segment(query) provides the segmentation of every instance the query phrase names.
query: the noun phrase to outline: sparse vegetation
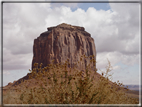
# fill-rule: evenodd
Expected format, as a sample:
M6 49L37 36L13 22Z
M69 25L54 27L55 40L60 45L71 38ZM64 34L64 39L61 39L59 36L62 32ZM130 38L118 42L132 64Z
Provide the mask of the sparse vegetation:
M109 74L112 69L110 62L108 60L108 65L106 68L106 72L102 72L102 76L97 73L98 72L92 70L91 65L91 63L95 65L95 61L94 56L89 56L93 59L89 61L91 62L90 63L84 70L80 70L76 67L72 68L68 68L69 63L68 60L63 64L53 64L54 61L46 67L42 68L42 64L40 64L40 68L38 68L38 64L36 63L34 64L35 68L32 70L28 70L30 71L29 76L29 78L34 79L35 79L35 84L37 85L32 86L28 86L26 82L28 81L22 81L24 82L20 83L21 87L20 89L10 90L9 89L9 93L5 94L3 97L4 104L56 104L138 104L138 100L130 97L125 94L124 88L121 87L124 85L118 82L113 84L110 80L111 75ZM84 63L83 58L89 58L84 55L85 56L81 56L80 60L81 61L77 63Z

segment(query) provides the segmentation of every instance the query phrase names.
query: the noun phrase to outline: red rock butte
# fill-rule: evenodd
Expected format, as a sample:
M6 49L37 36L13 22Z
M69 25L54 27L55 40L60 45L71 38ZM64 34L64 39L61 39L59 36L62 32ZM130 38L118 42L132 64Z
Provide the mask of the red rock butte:
M38 63L38 64L42 63L44 67L51 63L52 60L54 60L54 63L63 63L68 59L69 59L70 67L73 68L76 62L80 61L80 57L83 55L89 56L93 54L96 61L96 50L94 40L91 36L90 33L86 32L84 27L74 26L67 24L63 23L56 26L47 28L48 31L46 31L40 34L40 36L35 39L34 38L33 52L32 69L34 68L34 63ZM87 58L89 59L83 59L84 61L84 65L79 64L77 65L80 69L81 66L87 67L85 66L88 65L91 59L92 58Z

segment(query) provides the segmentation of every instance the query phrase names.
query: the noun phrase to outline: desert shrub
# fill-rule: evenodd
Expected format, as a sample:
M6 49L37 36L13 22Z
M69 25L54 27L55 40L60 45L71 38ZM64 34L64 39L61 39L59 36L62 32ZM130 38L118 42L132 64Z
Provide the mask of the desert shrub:
M32 70L28 70L31 72L28 74L30 79L35 79L36 81L36 85L32 87L29 87L26 85L22 88L22 91L20 88L20 93L19 97L17 97L16 103L27 104L138 104L137 100L126 95L121 83L117 82L118 83L112 83L110 80L111 75L109 74L112 69L110 62L108 60L108 65L106 68L106 72L103 72L101 76L97 73L97 69L95 67L95 61L94 56L90 56L92 60L90 60L90 64L86 66L86 68L80 70L77 67L71 68L68 67L69 64L68 60L63 64L55 64L53 63L54 61L46 67L42 68L42 64L40 64L40 68L38 68L38 63L34 64L35 68ZM80 60L81 61L77 63L84 63L83 58L89 58L84 55L85 56L81 56ZM91 65L94 64L95 72L94 69L93 71ZM20 84L23 84L27 82L26 81L22 81L24 82Z

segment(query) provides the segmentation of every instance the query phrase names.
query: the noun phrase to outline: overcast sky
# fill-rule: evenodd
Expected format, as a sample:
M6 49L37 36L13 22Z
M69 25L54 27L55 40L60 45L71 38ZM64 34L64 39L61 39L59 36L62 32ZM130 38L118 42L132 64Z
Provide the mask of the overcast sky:
M3 84L6 85L10 82L12 82L24 76L29 72L28 69L31 69L31 65L33 56L33 43L34 39L38 37L41 33L47 30L47 27L55 26L62 23L65 23L78 26L83 26L87 32L89 32L94 39L96 47L97 55L97 68L102 70L106 67L107 63L107 59L110 61L114 69L112 70L113 76L113 82L118 80L124 84L134 84L138 85L140 81L139 82L140 76L140 33L140 4L128 3L60 3L15 3L4 3L3 6Z

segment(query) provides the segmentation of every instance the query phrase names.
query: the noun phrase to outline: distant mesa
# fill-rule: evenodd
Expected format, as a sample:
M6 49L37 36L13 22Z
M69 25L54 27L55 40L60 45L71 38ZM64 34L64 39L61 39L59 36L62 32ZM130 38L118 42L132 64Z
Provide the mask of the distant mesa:
M52 60L54 60L54 63L64 63L68 58L69 60L70 65L69 67L73 68L76 62L80 61L80 59L81 55L85 55L87 56L94 55L95 60L96 58L96 50L94 40L91 36L90 33L86 32L84 27L74 26L64 23L63 23L56 26L47 28L48 31L46 31L40 34L41 35L34 40L33 51L32 70L34 67L34 63L43 63L43 67L44 67L51 63ZM90 59L84 59L84 65L77 65L79 69L82 66L86 67L87 63L88 65L90 61Z

